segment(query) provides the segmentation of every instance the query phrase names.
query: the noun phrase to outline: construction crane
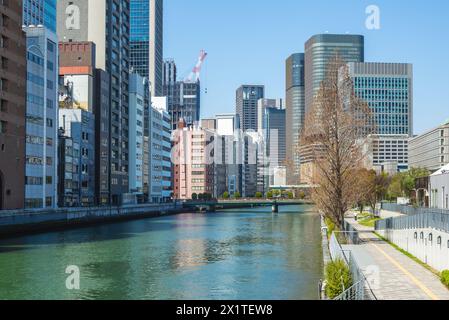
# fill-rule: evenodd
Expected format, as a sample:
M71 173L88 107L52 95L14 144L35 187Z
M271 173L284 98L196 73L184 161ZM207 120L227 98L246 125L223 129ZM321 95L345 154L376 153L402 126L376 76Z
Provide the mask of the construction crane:
M186 82L196 82L200 80L200 75L202 66L207 56L207 53L204 51L206 50L201 50L199 55L197 64L195 66L188 76L183 80Z

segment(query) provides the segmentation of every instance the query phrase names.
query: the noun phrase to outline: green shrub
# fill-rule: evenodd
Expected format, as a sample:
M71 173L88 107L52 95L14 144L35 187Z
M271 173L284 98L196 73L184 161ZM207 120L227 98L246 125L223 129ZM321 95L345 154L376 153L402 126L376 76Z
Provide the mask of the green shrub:
M325 219L325 223L327 227L328 234L328 238L330 238L330 237L335 230L336 232L336 226L334 222L330 219L326 217Z
M263 194L260 192L256 192L255 196L258 200L259 199L263 198Z
M230 197L230 196L229 192L225 191L227 192L224 192L223 197L223 199L229 199Z
M234 198L237 199L241 199L241 195L238 191L234 193Z
M198 195L195 193L193 193L192 196L192 200L198 200Z
M441 274L441 280L443 284L449 288L449 270L444 270Z
M270 191L266 193L268 194L265 196L269 199L273 198L273 193L274 192Z
M339 296L346 290L350 288L353 284L352 277L349 268L343 260L338 260L338 259L326 265L326 284L325 291L326 295L329 299L333 299Z

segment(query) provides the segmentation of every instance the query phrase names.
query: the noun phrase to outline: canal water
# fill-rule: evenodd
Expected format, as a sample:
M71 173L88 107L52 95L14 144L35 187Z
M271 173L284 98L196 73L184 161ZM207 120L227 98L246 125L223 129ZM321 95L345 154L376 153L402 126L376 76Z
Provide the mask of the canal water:
M0 299L219 299L283 299L287 300L318 299L318 283L323 273L319 216L308 206L282 206L278 215L271 215L271 208L260 208L224 211L206 215L198 214L187 214L112 224L66 231L28 236L0 241ZM65 273L68 266L77 266L80 271L80 290L70 290L66 289L66 279L69 275Z

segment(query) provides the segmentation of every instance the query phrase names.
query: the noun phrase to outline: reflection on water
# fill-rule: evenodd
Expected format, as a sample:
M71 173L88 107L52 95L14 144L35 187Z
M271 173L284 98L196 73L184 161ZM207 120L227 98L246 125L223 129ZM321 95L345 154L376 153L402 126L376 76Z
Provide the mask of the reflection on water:
M281 208L280 214L273 216L270 208L263 208L227 211L209 215L190 214L105 225L96 227L37 235L0 241L0 299L314 299L318 298L317 285L321 275L322 266L319 217L307 207L291 206ZM65 286L66 275L65 270L68 265L77 265L81 272L81 289L77 291L67 290Z

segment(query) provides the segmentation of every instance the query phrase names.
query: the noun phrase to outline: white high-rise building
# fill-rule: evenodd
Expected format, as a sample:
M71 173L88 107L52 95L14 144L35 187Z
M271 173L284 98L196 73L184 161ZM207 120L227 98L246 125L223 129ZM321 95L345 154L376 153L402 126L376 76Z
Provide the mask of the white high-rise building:
M171 176L172 172L171 167L171 118L167 111L167 97L152 97L152 106L150 109L150 146L149 151L150 167L150 186L149 195L151 202L156 203L166 202L170 200L172 196Z
M144 119L145 97L145 83L146 79L136 74L130 74L130 81L129 106L129 188L129 192L136 194L143 194L143 163L144 141Z

